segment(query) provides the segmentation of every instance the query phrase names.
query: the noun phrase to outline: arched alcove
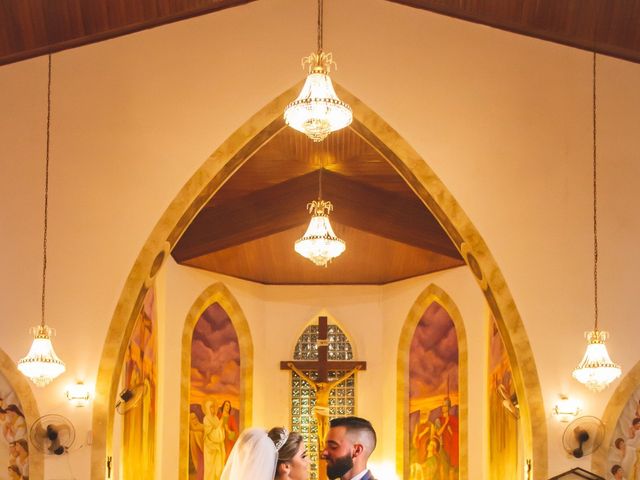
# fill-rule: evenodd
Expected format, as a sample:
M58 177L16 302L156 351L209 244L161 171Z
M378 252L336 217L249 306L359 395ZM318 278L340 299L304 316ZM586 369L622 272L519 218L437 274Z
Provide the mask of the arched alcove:
M28 429L40 416L35 398L32 392L31 387L27 379L18 370L14 362L1 348L0 351L0 372L7 380L11 386L19 402L25 417ZM44 477L44 463L43 454L39 452L34 448L30 448L29 455L29 478L33 480L42 480ZM6 473L6 466L2 466L2 467Z
M247 320L240 306L235 298L225 285L221 283L215 283L206 289L196 300L186 316L183 332L182 341L180 423L180 450L179 479L189 479L189 427L190 401L192 346L193 333L199 320L208 308L216 304L225 312L233 327L237 336L240 352L240 388L241 392L240 401L240 428L251 424L252 412L253 360L253 344Z
M439 222L473 273L495 318L506 345L510 361L514 369L514 380L519 397L524 430L524 455L533 461L533 479L544 479L547 472L547 446L546 417L534 357L522 322L504 277L480 234L451 194L419 154L412 149L392 127L348 91L336 84L336 90L339 96L352 107L354 118L351 128L387 159ZM204 163L181 190L155 226L142 249L127 279L112 319L103 350L97 380L93 416L94 445L92 451L92 479L104 478L106 459L111 450L111 427L114 415L109 407L115 397L126 342L144 294L146 278L153 276L197 213L235 171L263 144L285 127L282 112L290 100L296 96L303 83L299 83L283 93L259 111L229 137Z
M468 479L468 456L467 451L468 439L467 416L468 418L467 345L464 323L457 307L453 301L444 290L432 284L422 291L412 306L403 325L399 341L397 367L398 372L397 395L397 420L396 468L399 475L405 479L409 471L409 458L406 454L410 440L409 435L409 377L410 351L415 331L426 311L434 304L440 305L447 313L453 323L456 332L458 353L458 365L459 417L460 421L459 442L460 447L459 478L463 480Z
M606 427L605 432L605 436L601 448L597 449L593 454L591 467L592 471L602 476L606 476L607 456L609 451L609 447L612 443L616 425L628 401L640 386L640 362L637 362L634 366L624 377L609 400L602 417L602 421Z

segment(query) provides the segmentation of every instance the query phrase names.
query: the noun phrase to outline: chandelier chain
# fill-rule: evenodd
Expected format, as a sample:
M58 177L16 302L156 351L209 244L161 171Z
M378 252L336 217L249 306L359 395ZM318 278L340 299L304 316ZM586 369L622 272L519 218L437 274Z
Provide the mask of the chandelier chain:
M319 188L318 199L321 200L322 198L322 177L323 169L322 167L319 171Z
M595 330L598 331L598 246L597 223L597 163L596 118L596 54L594 50L593 55L593 90L592 94L593 112L592 118L593 120L593 202L593 226L594 248L594 304Z
M51 78L52 62L51 53L48 56L48 73L47 96L47 112L46 135L46 150L45 173L44 215L43 251L42 289L41 300L41 325L45 327L45 303L46 281L47 259L47 244L48 222L48 204L49 182L50 137L51 101Z
M317 38L318 52L322 52L323 48L323 0L318 0L318 9L317 32Z

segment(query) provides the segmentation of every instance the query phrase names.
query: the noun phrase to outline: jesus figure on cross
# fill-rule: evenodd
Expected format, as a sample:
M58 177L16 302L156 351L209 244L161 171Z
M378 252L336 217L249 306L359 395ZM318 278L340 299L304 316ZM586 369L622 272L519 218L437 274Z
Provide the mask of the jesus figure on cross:
M301 377L315 391L315 405L313 409L313 413L317 423L317 431L320 449L323 447L330 420L329 399L331 390L336 386L355 374L362 366L358 365L350 371L345 374L341 377L331 382L323 381L315 381L295 366L292 362L287 362L288 367Z

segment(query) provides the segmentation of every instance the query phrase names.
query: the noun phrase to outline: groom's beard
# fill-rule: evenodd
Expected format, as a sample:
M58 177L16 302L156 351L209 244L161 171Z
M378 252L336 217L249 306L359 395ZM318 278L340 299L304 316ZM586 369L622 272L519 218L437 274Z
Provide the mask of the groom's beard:
M327 475L329 479L333 480L337 479L341 477L353 468L354 465L352 457L348 454L343 457L340 457L334 460L331 464L327 463Z

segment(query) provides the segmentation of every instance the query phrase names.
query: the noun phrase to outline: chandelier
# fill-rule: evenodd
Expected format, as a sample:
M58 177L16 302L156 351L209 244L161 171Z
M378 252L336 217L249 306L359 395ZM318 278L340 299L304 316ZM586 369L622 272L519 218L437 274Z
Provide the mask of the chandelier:
M294 247L295 251L304 257L310 260L317 265L326 267L329 262L343 253L346 248L345 242L336 236L329 221L329 214L333 209L331 202L322 200L322 169L320 169L319 178L319 194L318 199L307 204L307 208L312 217L304 236L296 241Z
M48 384L65 371L65 364L56 355L52 345L51 338L55 331L45 324L45 298L47 255L48 196L49 176L50 121L51 115L51 53L48 57L47 115L46 140L45 194L44 199L44 219L42 289L41 300L41 322L39 326L31 328L30 333L35 337L27 355L18 361L17 367L22 373L33 381L35 385L42 387Z
M598 292L597 273L598 251L597 224L597 200L596 125L596 55L594 51L593 56L593 225L594 247L594 310L595 324L593 330L584 334L587 339L587 349L579 365L573 372L573 377L592 391L597 392L601 391L622 374L620 367L610 359L605 343L609 333L598 330Z
M318 0L318 34L317 39L318 51L302 59L302 68L308 67L308 75L302 90L296 99L287 106L284 113L284 118L287 125L305 134L315 142L319 142L325 139L330 133L346 127L352 122L352 115L351 108L337 97L329 74L332 65L336 65L332 58L332 54L323 52L323 0Z

